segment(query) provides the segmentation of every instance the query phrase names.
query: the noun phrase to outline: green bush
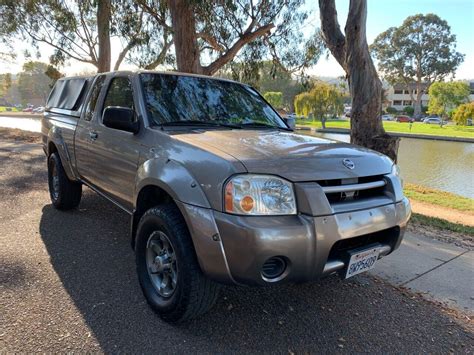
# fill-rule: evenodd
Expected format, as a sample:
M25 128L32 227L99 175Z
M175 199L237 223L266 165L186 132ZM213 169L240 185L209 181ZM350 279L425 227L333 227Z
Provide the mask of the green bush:
M457 107L452 116L452 118L456 123L458 125L463 125L463 126L467 125L467 119L469 118L473 119L474 117L474 102L470 102L461 105Z
M388 108L387 106L386 112L389 114L394 114L398 113L397 109L396 109L393 107L389 106Z
M403 110L405 114L406 113L407 115L411 115L410 116L414 114L414 108L411 106L405 106Z

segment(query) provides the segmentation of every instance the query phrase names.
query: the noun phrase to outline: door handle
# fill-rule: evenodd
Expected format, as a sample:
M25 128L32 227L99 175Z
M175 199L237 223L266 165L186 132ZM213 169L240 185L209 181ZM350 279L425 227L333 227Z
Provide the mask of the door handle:
M91 140L95 140L99 137L98 136L97 132L95 132L91 131L90 133L89 131L89 135L91 139Z

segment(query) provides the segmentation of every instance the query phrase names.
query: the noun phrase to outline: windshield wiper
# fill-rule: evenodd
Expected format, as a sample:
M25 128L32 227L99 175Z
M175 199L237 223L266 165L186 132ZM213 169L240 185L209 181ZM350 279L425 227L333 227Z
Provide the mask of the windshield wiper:
M261 128L276 129L280 129L288 131L292 131L291 129L274 125L264 123L256 122L248 122L246 123L242 123L239 125L243 128L247 127L250 128Z
M191 120L184 120L180 121L176 121L164 122L160 124L162 127L169 126L200 126L215 127L219 127L234 128L239 129L243 128L239 125L236 125L228 123L216 122L209 121Z

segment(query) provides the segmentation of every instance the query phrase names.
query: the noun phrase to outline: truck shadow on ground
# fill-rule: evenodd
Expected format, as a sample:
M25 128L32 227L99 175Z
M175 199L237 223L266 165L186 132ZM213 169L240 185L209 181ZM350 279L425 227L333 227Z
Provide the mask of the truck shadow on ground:
M43 208L40 226L41 237L49 253L52 264L61 281L104 351L145 352L210 352L273 351L338 350L386 352L394 349L398 352L414 351L414 345L423 346L424 351L450 351L432 340L433 334L444 331L449 318L425 303L411 299L391 287L366 276L361 276L345 282L333 277L315 283L257 288L243 287L223 287L217 305L202 318L175 326L164 323L150 310L143 297L136 277L133 251L130 246L128 216L86 189L79 209L71 212L59 212L48 205ZM454 335L465 336L463 328L451 327Z

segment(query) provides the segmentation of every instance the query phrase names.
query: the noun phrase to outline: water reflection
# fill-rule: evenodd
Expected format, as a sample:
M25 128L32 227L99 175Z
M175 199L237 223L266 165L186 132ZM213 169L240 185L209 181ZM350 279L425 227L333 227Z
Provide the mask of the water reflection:
M470 143L452 142L406 138L402 138L400 143L398 163L401 169L402 175L405 181L454 193L467 197L474 198L474 144ZM349 142L349 135L341 134L331 134L314 133L310 135ZM299 133L307 134L311 134L306 131Z

